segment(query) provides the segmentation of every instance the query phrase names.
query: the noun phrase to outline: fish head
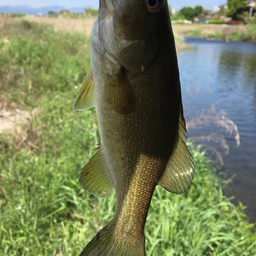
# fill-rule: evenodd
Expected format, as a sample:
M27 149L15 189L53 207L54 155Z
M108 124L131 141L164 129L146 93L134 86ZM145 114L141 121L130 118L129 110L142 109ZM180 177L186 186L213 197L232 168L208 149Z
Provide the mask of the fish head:
M170 21L168 9L168 5L166 0L100 0L98 23L98 34L100 43L112 57L116 59L120 64L126 68L136 72L143 72L148 65L152 62L157 55L159 48L159 44L161 40L170 28Z

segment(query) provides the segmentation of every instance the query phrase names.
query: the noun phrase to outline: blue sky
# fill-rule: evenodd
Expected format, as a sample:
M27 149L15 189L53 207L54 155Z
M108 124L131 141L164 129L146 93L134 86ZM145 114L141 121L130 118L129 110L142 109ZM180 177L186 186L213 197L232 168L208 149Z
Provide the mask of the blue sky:
M58 5L69 8L74 7L85 7L90 6L93 8L98 8L98 4L99 0L45 0L1 0L0 5L28 5L32 7L38 7L47 6ZM201 5L205 8L212 9L216 6L227 3L227 0L173 0L168 0L169 3L174 9L179 10L183 7L185 6L189 6L193 7L197 5Z

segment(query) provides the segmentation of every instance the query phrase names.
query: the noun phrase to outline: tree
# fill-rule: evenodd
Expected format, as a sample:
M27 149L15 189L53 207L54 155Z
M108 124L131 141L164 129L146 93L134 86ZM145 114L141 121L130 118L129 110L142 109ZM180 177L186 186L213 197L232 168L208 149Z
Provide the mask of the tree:
M250 19L249 14L247 11L245 11L241 14L238 14L237 17L244 21L245 25L246 24L248 23Z
M58 14L53 11L49 11L48 14L49 17L56 17L57 15Z
M218 13L219 16L225 16L226 12L225 6L221 6L221 7Z
M193 21L195 16L195 10L191 7L183 7L179 12L180 14L184 16L187 20Z
M196 16L203 12L203 7L199 5L197 6L195 6L194 11L195 12L195 16Z
M69 15L69 10L66 9L64 10L59 11L58 15L59 14L64 16L67 15L65 16Z
M90 15L94 16L98 16L99 12L99 10L97 9L92 9L90 6L84 9L85 13L85 14L90 16Z
M176 13L171 16L171 20L175 21L174 20L176 21L177 20L185 20L186 18L179 12Z
M227 7L228 5L227 11L226 9L226 14L228 17L232 17L233 20L235 20L239 19L239 15L241 15L246 9L246 1L244 0L228 0Z
M199 5L197 6L194 7L196 8L188 7L184 7L178 12L188 20L193 21L195 17L196 16L201 13L203 12L203 7Z

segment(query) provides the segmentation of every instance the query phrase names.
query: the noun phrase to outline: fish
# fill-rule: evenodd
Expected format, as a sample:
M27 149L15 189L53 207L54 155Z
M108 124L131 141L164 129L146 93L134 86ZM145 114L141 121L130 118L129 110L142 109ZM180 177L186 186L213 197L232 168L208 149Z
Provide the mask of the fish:
M79 183L84 190L100 198L108 198L114 188L116 192L116 206L113 219L88 243L79 256L141 256L146 255L144 229L148 211L155 187L159 185L171 193L180 194L188 190L192 183L195 172L193 158L185 145L186 135L186 126L183 111L178 63L173 32L172 30L167 0L100 0L99 15L92 28L90 48L91 60L91 70L88 74L83 85L78 94L73 107L77 112L96 107L101 144L96 148L97 152L82 169L79 179Z

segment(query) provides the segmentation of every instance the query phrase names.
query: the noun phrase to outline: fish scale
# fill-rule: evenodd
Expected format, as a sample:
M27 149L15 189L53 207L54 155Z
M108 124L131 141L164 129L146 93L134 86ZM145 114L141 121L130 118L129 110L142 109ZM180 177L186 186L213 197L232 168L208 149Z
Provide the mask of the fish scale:
M151 6L146 0L100 0L99 17L93 27L91 37L91 71L79 93L74 105L75 110L83 110L95 106L98 120L101 139L101 144L97 152L83 168L79 180L82 187L87 191L101 198L107 198L111 193L113 187L116 192L116 208L113 220L103 228L85 248L80 255L111 256L145 256L145 245L144 228L150 203L155 188L158 184L172 193L180 194L186 191L192 183L194 175L194 168L193 159L184 143L186 128L182 105L178 66L173 35L166 0L156 0L157 5ZM134 15L128 16L132 8Z

